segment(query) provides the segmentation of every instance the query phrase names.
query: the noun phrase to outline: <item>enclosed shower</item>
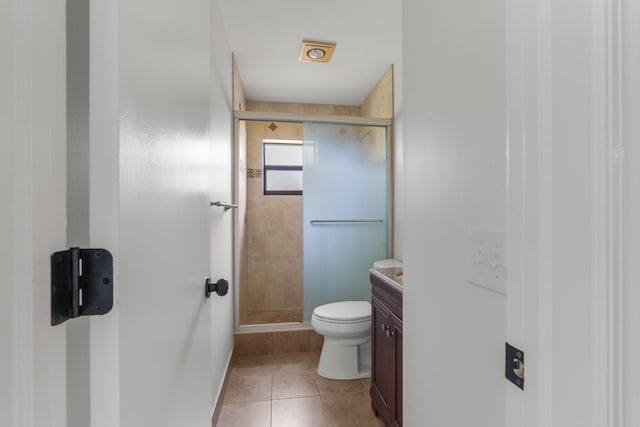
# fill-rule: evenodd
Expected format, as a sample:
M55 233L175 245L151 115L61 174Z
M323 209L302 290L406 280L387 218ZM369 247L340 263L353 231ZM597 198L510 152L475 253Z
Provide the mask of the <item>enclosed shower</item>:
M388 127L355 123L334 123L239 120L236 124L236 158L235 195L239 208L235 216L236 270L239 294L237 298L239 325L300 324L308 321L315 307L326 303L349 300L370 300L369 270L373 261L388 258L392 231L390 225L391 170Z

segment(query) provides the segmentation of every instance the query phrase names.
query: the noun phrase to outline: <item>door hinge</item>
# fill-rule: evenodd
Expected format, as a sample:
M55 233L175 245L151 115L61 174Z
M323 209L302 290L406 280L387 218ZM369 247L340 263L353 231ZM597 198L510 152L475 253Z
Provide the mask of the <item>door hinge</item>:
M113 257L107 249L81 249L77 247L73 247L68 250L52 253L51 258L51 325L54 326L62 323L71 318L90 315L102 315L108 313L113 305Z

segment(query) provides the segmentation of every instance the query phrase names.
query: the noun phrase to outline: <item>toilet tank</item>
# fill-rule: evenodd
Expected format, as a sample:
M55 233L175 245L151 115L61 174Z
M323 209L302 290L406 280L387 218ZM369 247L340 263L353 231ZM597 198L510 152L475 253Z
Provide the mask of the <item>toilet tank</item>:
M403 266L402 261L401 261L394 259L384 259L386 260L381 260L373 262L373 267L376 268L400 268Z

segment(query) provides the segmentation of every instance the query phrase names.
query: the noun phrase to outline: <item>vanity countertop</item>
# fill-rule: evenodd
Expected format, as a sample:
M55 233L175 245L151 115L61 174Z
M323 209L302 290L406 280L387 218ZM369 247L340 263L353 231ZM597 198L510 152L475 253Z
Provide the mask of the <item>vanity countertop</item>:
M403 288L403 267L394 267L392 268L375 268L369 269L370 273L374 274L382 279L386 283L398 289L402 292Z

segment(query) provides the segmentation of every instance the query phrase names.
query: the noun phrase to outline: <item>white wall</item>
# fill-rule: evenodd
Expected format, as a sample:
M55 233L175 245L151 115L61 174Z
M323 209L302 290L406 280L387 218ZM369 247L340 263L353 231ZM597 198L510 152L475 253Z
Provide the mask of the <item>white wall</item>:
M486 426L505 426L504 350L506 298L502 295L467 283L468 234L470 229L506 231L505 50L505 4L501 1L416 1L403 1L404 72L403 77L404 158L405 166L404 301L405 357L404 424L465 427Z
M405 276L405 415L408 425L477 426L506 425L510 427L550 425L608 427L638 423L638 370L629 357L639 349L637 306L638 199L637 146L638 81L637 34L640 12L635 2L563 0L522 0L489 2L404 1L405 77L405 157L407 176L406 211ZM507 304L464 284L465 227L508 228ZM507 340L524 349L527 368L524 393L503 380L503 342ZM409 54L420 49L423 55L412 58Z
M15 279L15 256L13 255L15 214L3 208L0 214L0 270L12 278L9 285L0 287L0 338L2 345L0 349L0 405L0 422L4 425L15 425L17 418L17 399L15 379L13 372L16 365L16 356L11 349L16 339L14 312L12 308L16 286ZM14 109L14 99L16 95L13 88L14 76L13 64L14 46L14 38L18 35L16 25L12 20L13 3L3 3L0 7L0 91L5 95L0 100L0 127L3 133L13 135L16 119ZM0 205L7 207L14 204L15 170L13 155L17 143L12 140L7 143L0 144Z
M63 390L66 377L66 335L64 326L50 326L50 282L49 261L51 253L64 248L66 239L65 140L65 1L16 0L0 4L0 124L2 142L0 146L0 268L5 280L0 291L0 425L31 427L45 425L55 427L66 427L66 396Z

